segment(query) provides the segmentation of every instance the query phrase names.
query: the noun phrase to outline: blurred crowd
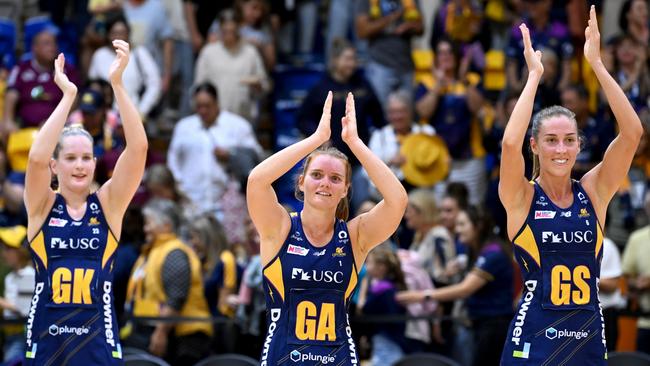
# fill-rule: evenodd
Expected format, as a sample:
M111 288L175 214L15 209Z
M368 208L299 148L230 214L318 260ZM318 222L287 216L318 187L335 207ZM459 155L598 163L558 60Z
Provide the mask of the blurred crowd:
M588 6L594 4L607 32L603 32L603 60L640 115L645 132L630 171L609 207L600 285L609 351L617 349L618 312L624 308L650 312L650 77L648 1L465 0L0 0L0 236L4 285L0 302L5 318L26 317L35 277L25 242L26 213L23 202L24 170L34 134L63 96L53 81L53 62L59 51L66 55L66 74L81 90L68 124L81 124L94 137L97 185L108 180L126 142L107 78L115 53L109 41L120 38L131 42L131 57L123 81L145 124L150 143L145 178L126 215L114 270L115 300L125 346L140 348L187 366L212 353L243 353L258 359L266 329L258 237L247 215L244 195L248 172L269 154L315 131L328 90L333 92L331 144L352 158L351 212L364 213L381 198L339 136L347 92L355 95L359 136L393 171L410 193L404 221L392 239L369 254L351 311L359 319L372 315L423 316L437 319L393 323L361 322L352 324L360 355L374 365L385 365L407 353L429 351L444 354L466 365L479 364L475 356L500 351L522 286L505 231L505 214L497 195L501 137L525 80L526 72L519 23L527 22L534 48L543 50L544 75L536 96L535 111L557 103L575 112L582 143L574 171L576 180L599 162L617 130L616 122L582 54ZM219 317L227 322L173 324L175 343L160 338L159 325L134 322L133 317L170 315ZM445 301L403 305L394 299L397 291L452 287ZM22 326L4 326L3 358L7 363L24 355ZM300 210L300 202L294 196L295 175L281 179L275 191L288 211ZM636 349L650 354L650 317L640 317L636 325ZM465 285L469 272L484 278L480 287ZM151 308L152 295L166 299L166 309ZM161 240L180 250L152 251ZM525 146L527 172L533 167L530 152Z

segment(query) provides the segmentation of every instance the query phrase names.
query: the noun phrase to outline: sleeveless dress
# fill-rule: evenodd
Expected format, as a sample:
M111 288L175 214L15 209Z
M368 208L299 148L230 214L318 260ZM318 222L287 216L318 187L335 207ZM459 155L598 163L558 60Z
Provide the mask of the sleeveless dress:
M357 284L357 271L346 223L339 219L335 224L334 235L328 244L322 247L315 247L309 243L303 231L299 213L291 213L291 229L279 253L263 270L266 301L268 330L263 347L261 362L261 366L292 365L314 366L319 365L358 365L359 361L353 340L347 312L351 296Z
M40 230L29 244L36 272L36 283L26 326L26 350L25 365L45 366L56 365L123 365L116 317L113 304L112 275L114 256L118 243L108 226L97 196L93 193L88 196L86 211L82 219L77 221L69 216L63 196L57 194L53 207Z
M578 181L572 181L573 203L566 210L555 206L537 183L533 183L535 191L532 204L525 223L513 240L515 257L520 266L524 283L523 293L516 314L510 326L501 360L501 365L606 365L607 353L605 341L603 316L598 296L598 286L603 244L603 233L592 204Z

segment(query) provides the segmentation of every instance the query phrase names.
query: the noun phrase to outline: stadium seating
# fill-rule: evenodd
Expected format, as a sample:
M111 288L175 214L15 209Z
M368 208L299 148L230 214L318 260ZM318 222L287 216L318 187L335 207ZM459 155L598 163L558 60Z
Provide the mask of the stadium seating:
M608 366L650 366L650 355L645 354L640 352L612 352L608 354Z
M407 355L401 358L394 366L460 366L460 364L453 360L443 356L437 354L429 353L414 353L416 354Z
M171 366L167 362L155 356L147 354L132 354L124 356L124 362L125 366Z
M0 55L2 55L0 61L0 66L10 70L14 66L16 61L15 59L16 37L16 27L13 21L9 19L5 18L0 18Z
M258 361L247 356L236 354L225 354L219 355L212 356L199 362L194 366L256 366L260 363Z

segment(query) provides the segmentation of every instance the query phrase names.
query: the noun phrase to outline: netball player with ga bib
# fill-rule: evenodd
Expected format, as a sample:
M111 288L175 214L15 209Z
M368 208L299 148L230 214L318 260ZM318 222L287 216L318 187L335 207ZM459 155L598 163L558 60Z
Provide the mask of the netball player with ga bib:
M361 163L384 199L370 211L348 221L347 195L350 189L351 167L346 156L334 148L318 148L329 140L332 97L331 91L327 97L320 122L314 134L276 153L257 166L249 175L247 189L247 200L250 216L260 235L267 312L268 330L262 352L261 365L336 365L340 366L360 364L352 338L347 311L350 299L357 282L357 272L371 249L388 238L396 229L405 211L407 198L404 188L386 165L370 151L357 134L354 100L351 93L347 96L345 117L342 118L342 139ZM305 202L302 212L288 214L278 201L271 184L307 156L296 189Z
M623 92L605 68L600 58L600 36L597 25L595 9L592 5L585 35L584 55L597 77L618 124L619 133L611 143L601 162L578 181L571 180L571 172L580 148L579 132L574 114L565 108L556 106L544 109L533 118L531 144L535 164L532 182L524 178L524 162L521 151L532 111L536 90L543 72L541 53L532 48L528 29L523 23L520 27L524 42L524 54L529 71L528 79L505 130L500 175L499 195L507 213L507 232L514 245L514 253L522 272L524 288L515 317L511 323L501 361L502 365L606 365L607 353L604 335L603 317L598 298L598 286L602 253L603 228L608 204L626 175L642 134L642 127L639 119Z
M111 66L109 75L122 120L127 144L118 161L111 179L95 192L90 192L94 176L95 164L92 136L80 127L63 128L76 95L76 88L63 73L64 59L61 53L56 60L54 80L63 93L63 98L38 133L30 150L26 176L24 198L28 216L28 236L36 273L35 290L27 320L25 364L38 366L87 365L123 365L119 334L113 305L112 270L124 213L140 182L144 169L147 147L146 135L138 112L130 101L122 81L122 74L128 63L129 44L117 39L113 44L116 50L116 57ZM52 174L56 175L59 185L57 193L50 188Z

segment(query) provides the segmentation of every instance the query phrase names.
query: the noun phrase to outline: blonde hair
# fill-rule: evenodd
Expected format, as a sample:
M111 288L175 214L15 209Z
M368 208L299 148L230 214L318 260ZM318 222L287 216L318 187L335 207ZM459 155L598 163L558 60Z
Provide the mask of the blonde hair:
M66 138L72 136L83 136L87 138L91 142L91 146L94 146L94 140L90 133L86 130L80 125L74 125L63 128L63 129L59 137L59 139L53 153L53 158L57 160L62 148L63 143Z

